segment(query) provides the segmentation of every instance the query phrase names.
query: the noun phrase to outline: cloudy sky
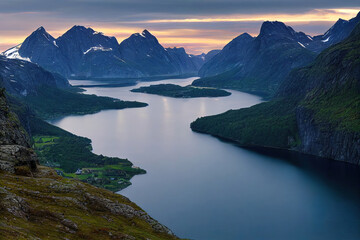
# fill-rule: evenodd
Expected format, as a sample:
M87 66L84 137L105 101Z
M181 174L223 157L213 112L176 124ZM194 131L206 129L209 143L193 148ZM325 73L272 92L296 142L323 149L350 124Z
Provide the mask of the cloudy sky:
M0 52L20 43L39 26L44 26L49 33L57 37L74 25L82 25L91 27L108 35L117 37L119 42L136 32L140 32L146 28L155 35L164 46L184 46L189 53L197 53L206 52L212 49L220 49L232 39L243 32L247 32L254 36L258 34L262 22L268 20L272 21L276 20L284 22L298 31L303 31L311 35L322 34L339 18L348 19L355 17L360 8L360 0L210 0L55 0L0 0Z

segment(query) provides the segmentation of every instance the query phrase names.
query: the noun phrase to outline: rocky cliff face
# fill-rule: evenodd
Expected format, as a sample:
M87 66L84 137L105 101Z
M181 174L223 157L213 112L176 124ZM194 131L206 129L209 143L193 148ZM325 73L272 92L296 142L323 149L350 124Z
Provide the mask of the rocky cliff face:
M354 164L360 165L360 132L354 132L343 130L335 130L331 124L322 122L317 122L313 112L310 110L303 107L298 107L296 111L297 126L301 143L296 149L304 153L351 163Z
M1 89L0 92L0 170L6 171L11 173L15 173L19 168L23 166L28 167L32 171L36 170L37 166L37 158L34 152L30 147L29 143L29 139L25 131L21 126L19 121L16 115L9 110L8 104L6 100L5 93L4 89Z

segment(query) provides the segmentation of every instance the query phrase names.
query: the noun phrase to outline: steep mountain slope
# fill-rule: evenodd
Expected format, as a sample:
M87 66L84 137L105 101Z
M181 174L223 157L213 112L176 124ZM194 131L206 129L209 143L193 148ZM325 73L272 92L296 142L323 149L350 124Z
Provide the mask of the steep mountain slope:
M119 50L123 59L128 63L134 66L139 69L143 72L148 76L165 75L175 75L180 73L176 68L171 61L171 58L169 54L159 43L155 36L153 36L149 31L145 30L141 33L137 33L133 34L122 42L120 43Z
M208 53L204 55L205 59L205 63L207 62L219 53L222 51L218 49L214 50L212 50L208 52Z
M224 47L221 51L216 54L209 60L203 66L199 71L199 76L202 77L209 76L213 76L222 73L231 69L237 66L244 64L245 56L246 58L246 53L252 42L254 38L248 34L244 33L234 39ZM208 52L212 55L214 53Z
M200 69L199 74L204 78L194 81L193 85L200 86L207 86L229 88L260 94L266 96L274 94L283 78L294 68L303 66L309 63L315 58L315 54L305 48L301 42L310 41L305 34L296 32L290 27L280 22L264 22L261 28L259 36L254 38L245 33L236 38L231 42L219 53L208 62Z
M30 61L38 64L44 68L52 72L58 73L66 77L87 78L130 78L190 74L196 74L198 70L204 62L203 58L196 56L189 55L184 51L178 50L169 50L171 54L159 44L158 40L149 31L145 30L141 33L133 34L119 45L116 38L106 36L89 28L81 26L75 26L55 40L42 26L33 32L21 45L7 50L2 54L9 58L16 58Z
M71 72L70 67L65 56L64 56L55 39L42 27L40 27L29 36L21 45L18 52L23 58L27 58L31 61L40 65L44 68L54 72L63 73L64 75L68 75Z
M116 39L117 38L104 36L102 33L96 32L90 28L86 28L82 26L74 26L64 34L56 40L57 44L61 50L67 61L72 73L77 73L79 67L83 58L84 54L92 48L97 48L104 51L110 51L114 50L117 53L118 43Z
M348 21L340 20L328 31L323 35L311 37L301 32L296 32L291 28L280 22L264 22L261 28L260 34L252 41L242 42L238 40L248 34L241 35L228 44L224 49L211 60L204 64L198 74L203 78L196 81L192 84L200 86L206 86L230 88L255 93L268 97L273 96L283 80L292 69L309 64L319 52L326 48L335 44L346 38L360 20L360 12L356 17Z
M26 96L29 94L33 94L36 95L41 87L45 86L57 88L66 88L70 86L67 80L61 76L57 74L53 74L43 69L37 65L30 62L16 59L9 59L3 56L0 56L0 83L2 87L5 87L8 92L12 94Z
M129 64L124 60L120 56L119 51L114 51L110 49L106 49L97 47L92 47L84 53L79 67L76 74L78 77L82 76L88 78L133 78L144 77L145 75L142 71Z
M307 48L315 52L319 53L323 50L331 46L340 42L349 36L352 31L355 27L360 21L360 12L359 12L356 17L349 20L349 21L341 19L338 20L326 33L322 35L315 36L311 39L314 41L312 41L307 44L305 44Z
M358 24L348 39L326 50L317 57L314 63L307 67L295 70L287 77L273 100L246 109L234 110L218 115L199 119L191 124L191 128L195 131L207 133L234 141L245 146L262 146L291 149L305 153L356 164L360 164L360 60L360 25Z
M171 61L176 68L180 74L184 74L189 73L197 74L197 73L204 61L200 56L191 55L187 54L184 48L179 48L173 47L175 48L167 48L165 49L169 54L171 58Z

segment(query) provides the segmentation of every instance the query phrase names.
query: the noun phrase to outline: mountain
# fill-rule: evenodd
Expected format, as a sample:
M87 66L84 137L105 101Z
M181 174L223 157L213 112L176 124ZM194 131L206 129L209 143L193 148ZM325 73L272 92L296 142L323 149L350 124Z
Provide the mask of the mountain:
M179 74L179 70L175 66L168 52L161 46L156 37L152 35L149 31L145 30L141 33L137 33L133 34L128 38L121 42L119 46L119 50L122 58L129 64L142 71L145 75L149 76L166 75L175 75Z
M133 34L119 45L115 37L109 37L92 29L81 26L74 26L57 39L53 38L42 26L33 32L22 44L6 51L2 54L9 58L15 58L30 61L38 64L47 70L53 72L58 73L66 77L87 78L137 78L155 76L164 76L190 74L196 74L205 60L199 57L194 57L179 49L167 51L149 31L145 30L141 33Z
M274 98L270 101L246 109L232 110L222 114L198 119L190 125L194 131L203 132L234 141L243 146L259 146L288 149L304 153L356 164L360 164L360 67L360 24L358 24L349 37L345 40L327 49L320 54L313 63L308 66L292 71L282 84Z
M309 49L315 52L319 53L323 50L331 46L340 42L349 36L352 31L355 27L360 21L360 12L359 12L356 17L349 20L349 21L341 19L338 20L326 33L322 35L315 36L311 39L314 40L305 45Z
M226 45L223 50L202 66L198 73L202 78L194 81L193 85L229 88L245 91L258 94L265 96L270 96L275 93L280 83L292 69L306 65L315 58L315 54L305 48L300 41L308 41L305 34L296 32L290 27L281 22L263 22L260 33L255 39L246 33L239 36Z
M209 61L211 59L216 55L222 51L218 49L216 49L214 50L209 51L207 54L202 54L204 57L205 63Z
M235 67L243 64L246 53L248 49L254 38L248 34L244 33L234 39L224 47L221 51L216 53L212 58L207 61L199 71L199 76L202 77L209 76L213 76L227 71ZM207 54L213 54L211 51Z
M64 78L58 74L51 73L45 70L37 65L30 62L16 59L9 59L4 56L0 56L0 86L6 89L9 93L20 96L35 95L38 93L39 89L45 86L56 88L66 88L70 86L67 79Z
M262 95L266 97L270 97L274 95L281 83L291 70L295 68L307 65L314 59L317 54L326 48L335 44L346 38L360 20L360 12L356 17L348 21L340 20L323 35L312 37L302 32L296 32L290 27L280 22L270 22L268 21L263 23L259 35L251 41L250 36L246 33L241 35L233 40L219 53L212 59L203 65L199 72L200 79L195 81L193 84L199 86L210 86L215 87L230 88Z
M78 26L74 26L64 34L57 39L56 42L66 59L72 74L76 74L79 67L86 52L93 48L97 48L101 51L117 51L118 45L116 38L112 37L108 37L99 32L95 32L92 28L86 28L82 26Z
M180 74L192 73L197 74L198 71L204 62L204 59L200 56L187 54L184 48L179 48L173 47L175 48L166 48L165 50L167 51L171 58L171 62L173 63Z
M83 54L80 65L79 65L78 69L74 75L89 78L138 78L146 76L141 70L133 66L120 57L119 51L116 51L99 47L92 47Z
M29 60L40 65L44 68L54 72L63 73L67 74L70 73L70 68L65 57L57 44L56 40L42 27L40 27L29 36L21 45L17 53L24 58L28 58Z

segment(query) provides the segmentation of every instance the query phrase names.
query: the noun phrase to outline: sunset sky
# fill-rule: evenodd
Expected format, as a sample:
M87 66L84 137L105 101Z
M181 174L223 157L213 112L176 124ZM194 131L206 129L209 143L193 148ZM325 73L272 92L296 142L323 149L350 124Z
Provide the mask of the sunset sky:
M47 31L55 37L59 36L74 25L83 25L110 36L115 36L119 42L136 32L140 32L146 28L159 39L160 43L166 47L181 46L186 48L189 53L199 54L214 49L220 49L232 39L243 32L247 32L254 36L258 34L262 22L268 20L275 20L282 21L291 26L298 31L303 31L311 35L323 34L338 18L349 19L355 17L360 10L360 0L322 0L318 1L310 0L173 0L66 0L59 1L38 0L0 0L0 52L22 42L29 34L40 26L44 26Z

